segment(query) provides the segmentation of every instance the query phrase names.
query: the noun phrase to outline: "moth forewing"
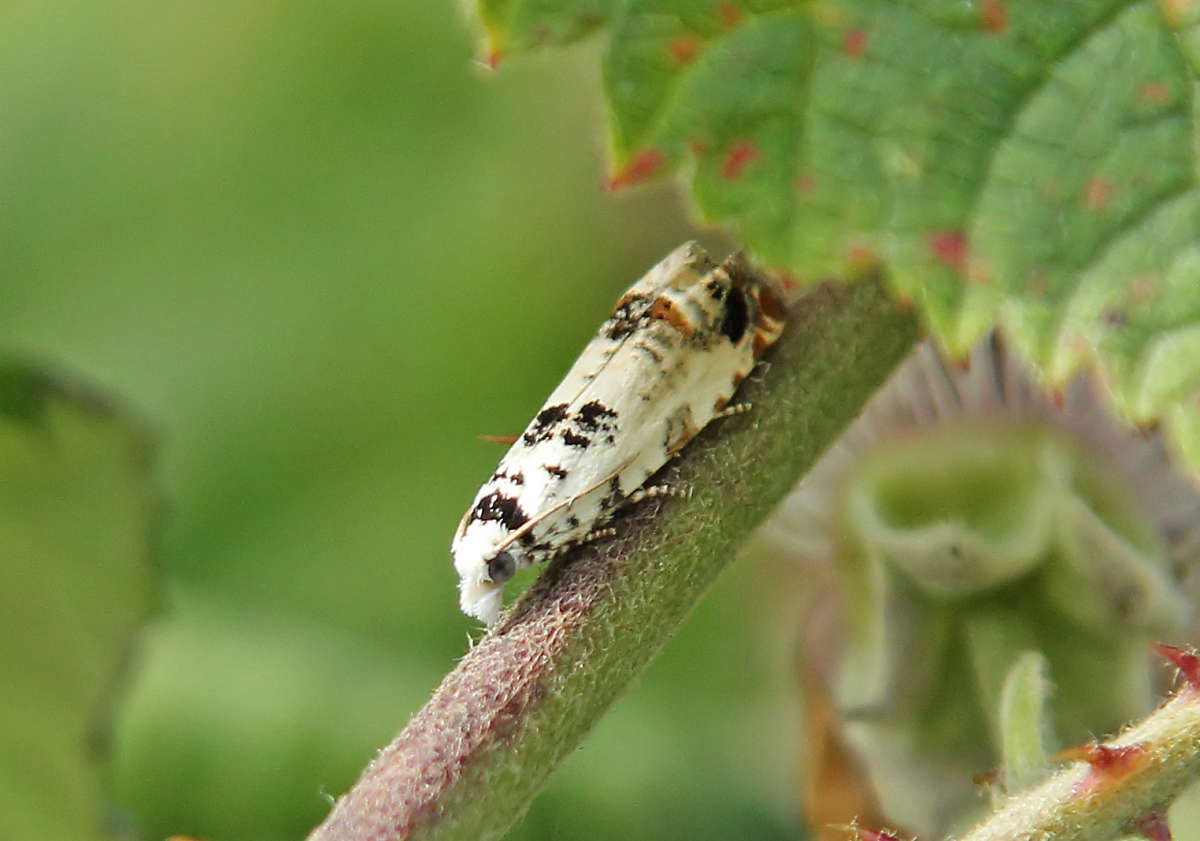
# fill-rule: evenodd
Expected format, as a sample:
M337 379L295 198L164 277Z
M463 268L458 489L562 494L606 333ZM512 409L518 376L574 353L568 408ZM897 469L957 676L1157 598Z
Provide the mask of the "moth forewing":
M696 243L687 243L674 251L623 294L613 312L481 489L456 532L452 548L459 579L462 610L492 625L502 607L502 584L517 570L545 560L584 539L696 435L723 408L764 351L778 337L783 325L783 310L774 292L736 254L717 267Z

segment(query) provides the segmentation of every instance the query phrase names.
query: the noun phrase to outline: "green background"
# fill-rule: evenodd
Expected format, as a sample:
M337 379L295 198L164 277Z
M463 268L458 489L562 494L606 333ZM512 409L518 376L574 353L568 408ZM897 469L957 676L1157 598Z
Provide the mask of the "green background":
M451 5L408 2L89 2L13 0L0 16L0 348L50 361L120 397L158 433L158 478L169 508L156 548L162 575L159 615L137 642L105 766L123 807L107 817L152 839L176 832L227 841L302 837L462 655L474 625L459 613L447 543L461 513L502 452L475 434L516 432L524 425L624 287L690 233L679 201L664 188L606 194L596 46L512 61L494 75L476 65L470 27ZM788 704L790 633L753 620L771 583L763 566L746 563L725 579L645 677L567 763L512 837L792 838L794 712ZM700 238L719 252L727 244L711 231ZM11 773L31 757L3 757ZM48 791L45 809L67 808Z

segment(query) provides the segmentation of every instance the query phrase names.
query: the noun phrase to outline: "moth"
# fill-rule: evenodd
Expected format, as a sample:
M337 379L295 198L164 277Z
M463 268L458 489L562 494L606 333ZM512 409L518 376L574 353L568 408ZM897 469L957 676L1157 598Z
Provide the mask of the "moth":
M732 394L784 328L784 308L776 292L736 253L717 266L699 245L691 241L677 248L624 293L610 316L479 491L454 535L451 548L459 581L461 610L491 626L500 615L503 585L520 569L545 561L596 532L624 503L646 493L642 486L714 418L726 411Z

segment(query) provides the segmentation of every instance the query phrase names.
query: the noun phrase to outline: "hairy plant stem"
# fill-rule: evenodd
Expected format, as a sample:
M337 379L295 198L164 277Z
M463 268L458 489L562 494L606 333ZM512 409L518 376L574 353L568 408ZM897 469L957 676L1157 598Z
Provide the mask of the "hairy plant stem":
M734 556L738 546L836 438L919 339L916 315L890 298L878 277L847 286L826 284L808 293L790 309L788 326L763 367L744 384L736 399L754 404L749 413L714 423L654 480L691 491L685 498L646 500L615 521L620 538L559 556L497 627L467 654L403 731L377 757L311 836L311 841L392 841L396 839L490 839L500 837L528 806L552 772L663 645Z
M959 841L1105 841L1133 834L1145 834L1144 823L1156 816L1163 817L1169 803L1200 776L1200 691L1189 685L1147 718L1135 724L1110 741L1084 752L1092 753L1090 761L1077 761L1038 785L1005 799L993 813Z

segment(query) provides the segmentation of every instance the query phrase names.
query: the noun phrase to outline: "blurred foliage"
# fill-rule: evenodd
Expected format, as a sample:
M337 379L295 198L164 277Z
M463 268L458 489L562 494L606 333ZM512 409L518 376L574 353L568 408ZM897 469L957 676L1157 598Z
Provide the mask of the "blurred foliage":
M46 375L27 363L0 357L0 544L5 562L0 567L0 612L7 623L0 649L7 681L0 697L0 777L3 781L0 838L99 839L109 810L99 772L112 690L137 625L147 617L152 603L151 545L162 503L151 479L150 442L142 423L74 385Z
M594 54L514 63L496 77L474 64L469 30L451 7L413 2L162 4L16 0L0 14L0 171L4 240L0 255L0 344L50 358L123 396L151 419L161 438L160 475L170 506L160 546L166 606L138 647L132 683L118 696L111 771L125 820L153 839L176 831L225 841L300 838L430 692L466 647L472 624L459 614L447 542L462 510L501 452L474 435L519 430L624 287L690 232L669 193L604 194L598 103L579 92L598 90ZM542 838L587 825L595 837L712 838L793 836L783 781L790 743L769 730L786 724L761 688L769 679L745 622L748 577L728 579L647 676L557 777L512 837ZM31 733L25 749L3 759L6 778L25 771L38 742ZM67 644L17 627L19 643L49 649ZM80 837L67 821L39 839ZM0 547L9 565L25 569L10 548Z
M1050 749L1086 742L1096 734L1112 733L1154 708L1154 692L1147 666L1149 641L1176 638L1186 630L1190 612L1164 543L1119 481L1123 477L1098 463L1102 458L1058 432L1030 424L945 425L924 435L895 431L885 447L866 455L848 479L841 497L845 548L834 564L846 580L847 639L834 688L847 742L855 747L887 816L923 838L943 837L968 806L980 807L971 776L1002 764L1006 734L1002 725L1004 681L1027 652L1040 652L1055 693L1045 716L1047 731L1064 740Z

